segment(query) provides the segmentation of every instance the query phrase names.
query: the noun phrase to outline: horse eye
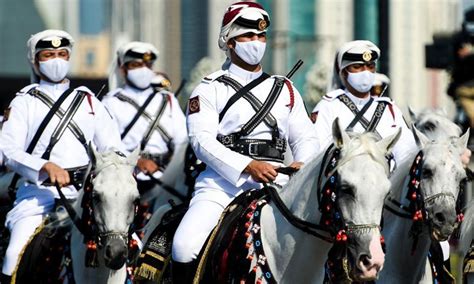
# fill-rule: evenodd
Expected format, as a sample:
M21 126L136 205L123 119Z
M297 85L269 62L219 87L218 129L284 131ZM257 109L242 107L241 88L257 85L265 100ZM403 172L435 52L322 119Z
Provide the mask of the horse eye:
M349 195L353 197L355 196L353 189L354 188L350 185L346 183L342 183L344 184L341 184L340 189L342 193Z
M425 178L431 178L433 175L433 171L431 169L427 168L423 168L422 172L422 176Z
M101 200L100 195L94 192L92 194L92 199L94 202L95 203L99 203Z

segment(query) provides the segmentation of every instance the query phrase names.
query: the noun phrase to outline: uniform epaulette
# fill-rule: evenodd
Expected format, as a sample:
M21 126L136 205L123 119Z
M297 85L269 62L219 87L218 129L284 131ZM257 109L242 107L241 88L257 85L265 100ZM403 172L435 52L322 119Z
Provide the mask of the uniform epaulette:
M387 97L375 97L374 100L376 102L386 102L390 104L393 104L393 100L391 98Z
M15 94L19 96L27 94L30 90L34 88L39 86L39 84L35 83L33 84L29 84L31 85L26 86L23 88L18 92Z
M213 81L226 73L226 71L224 70L219 70L203 78L201 82L204 83L209 83L213 82Z
M273 75L270 77L275 78L281 78L286 80L284 81L287 81L291 83L293 85L294 85L292 81L286 77L282 75Z
M81 91L95 96L95 94L88 88L84 86L81 86L74 89L77 91Z
M121 93L124 90L121 88L116 88L116 89L109 91L104 97L104 98L107 97L112 97L117 95Z
M332 101L333 100L339 96L345 93L344 90L340 89L338 89L330 92L323 96L323 99L328 101Z

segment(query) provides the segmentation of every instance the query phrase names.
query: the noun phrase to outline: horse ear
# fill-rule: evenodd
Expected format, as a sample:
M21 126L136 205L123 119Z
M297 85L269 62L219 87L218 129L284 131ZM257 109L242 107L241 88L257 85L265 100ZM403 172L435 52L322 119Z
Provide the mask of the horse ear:
M413 109L409 106L408 107L408 111L412 122L416 121L417 117L417 115Z
M458 142L458 146L462 149L468 148L467 147L469 140L470 132L470 128L468 128L466 132L459 138Z
M137 163L139 157L140 151L140 147L137 147L127 158L127 162L131 165L135 166Z
M343 145L348 143L350 139L346 132L343 130L342 129L339 122L339 118L337 117L333 122L332 126L332 130L334 141L335 146L338 148L342 148Z
M399 127L396 133L386 137L376 143L381 148L386 150L386 153L390 153L397 142L401 136L401 127Z
M422 148L431 141L430 140L425 134L424 134L416 128L414 124L412 124L412 130L415 140L416 144L421 148Z
M91 162L94 167L97 163L97 159L98 161L99 155L97 151L96 152L94 145L93 147L92 142L89 142L88 147L88 155Z

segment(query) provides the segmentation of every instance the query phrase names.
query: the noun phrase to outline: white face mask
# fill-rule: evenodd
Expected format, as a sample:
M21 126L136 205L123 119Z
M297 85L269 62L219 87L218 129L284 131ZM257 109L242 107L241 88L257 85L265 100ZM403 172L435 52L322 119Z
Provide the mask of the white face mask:
M235 51L238 56L245 62L251 65L255 65L261 62L265 52L266 47L266 43L259 40L252 40L254 41L241 42L235 41Z
M354 73L348 72L347 82L356 90L361 93L365 93L369 91L372 87L375 79L375 73L374 73L367 70L365 71Z
M40 73L47 77L47 78L53 82L58 83L62 81L66 76L69 70L69 61L59 58L53 58L55 59L50 59L46 61L39 61L39 69Z
M127 79L138 88L143 89L150 87L152 79L155 75L153 71L147 67L140 67L142 68L131 69L133 70L128 70L127 75Z

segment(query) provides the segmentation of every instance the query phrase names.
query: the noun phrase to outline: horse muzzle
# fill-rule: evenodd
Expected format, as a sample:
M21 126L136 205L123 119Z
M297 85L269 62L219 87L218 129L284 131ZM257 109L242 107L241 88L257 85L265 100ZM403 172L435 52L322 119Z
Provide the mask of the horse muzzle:
M355 244L354 248L349 247L350 256L352 259L352 265L351 278L356 281L361 282L371 281L377 279L379 273L382 269L384 264L385 255L382 249L380 234L378 230L372 230L371 233L364 236L359 236L354 240Z
M109 236L105 242L104 247L104 262L107 267L114 270L117 270L123 267L127 259L128 253L127 241L122 236L118 235L117 237Z
M444 199L426 208L427 212L427 218L430 225L431 231L431 238L435 241L444 241L448 239L453 232L457 225L457 216L455 206L449 199Z

